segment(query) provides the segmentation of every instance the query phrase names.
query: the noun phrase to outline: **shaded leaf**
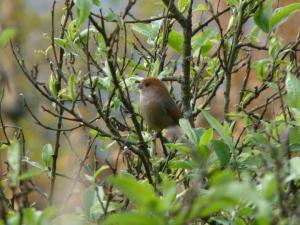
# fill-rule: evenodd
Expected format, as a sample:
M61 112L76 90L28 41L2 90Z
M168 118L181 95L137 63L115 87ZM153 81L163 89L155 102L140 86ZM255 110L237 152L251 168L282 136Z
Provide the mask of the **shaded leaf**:
M271 0L267 0L263 5L262 3L257 11L254 16L254 20L258 27L262 30L267 33L269 33L271 29L270 28L270 21L272 14L272 5L273 1Z
M15 36L16 32L16 29L12 28L8 28L4 30L0 35L0 48L1 48L7 45L11 39Z
M217 156L220 161L222 166L227 166L230 160L230 150L228 146L221 141L219 140L213 140L212 143L213 146Z
M228 131L222 126L218 120L217 120L207 112L205 110L201 110L202 114L206 119L212 128L213 128L217 131L220 136L228 146L231 150L233 147L233 141Z

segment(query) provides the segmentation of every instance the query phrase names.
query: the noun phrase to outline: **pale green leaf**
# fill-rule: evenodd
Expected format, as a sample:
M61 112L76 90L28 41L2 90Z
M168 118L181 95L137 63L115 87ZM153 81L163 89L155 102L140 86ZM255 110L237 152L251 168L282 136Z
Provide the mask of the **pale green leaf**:
M77 26L80 27L85 21L88 17L90 13L93 3L91 0L74 0L74 2L76 6L78 12L77 19Z
M50 168L52 166L52 162L53 150L51 144L47 144L43 146L42 151L42 159L46 167Z
M1 48L8 44L10 40L14 37L16 33L16 29L12 28L8 28L4 30L0 35L0 48Z
M178 8L180 12L184 12L188 7L190 4L191 0L178 0Z
M300 10L300 3L295 3L276 9L271 18L270 23L271 28L278 26L287 20L288 18L289 17L295 13Z
M299 79L295 76L291 74L288 74L286 78L286 83L285 81L287 93L287 104L291 107L296 108L300 108L300 83Z
M228 131L228 130L225 129L218 120L217 120L207 112L205 110L201 110L202 114L206 119L212 128L213 128L217 131L220 136L224 141L230 148L231 150L233 147L233 141Z
M183 47L183 41L184 43L183 37L178 31L174 30L173 30L169 33L168 40L168 45L178 53L182 53Z

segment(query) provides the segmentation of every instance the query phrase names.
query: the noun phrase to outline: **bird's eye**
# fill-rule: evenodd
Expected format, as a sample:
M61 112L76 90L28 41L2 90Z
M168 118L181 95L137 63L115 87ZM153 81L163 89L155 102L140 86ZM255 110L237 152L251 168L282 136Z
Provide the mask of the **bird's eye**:
M148 87L149 85L149 83L145 83L145 86Z

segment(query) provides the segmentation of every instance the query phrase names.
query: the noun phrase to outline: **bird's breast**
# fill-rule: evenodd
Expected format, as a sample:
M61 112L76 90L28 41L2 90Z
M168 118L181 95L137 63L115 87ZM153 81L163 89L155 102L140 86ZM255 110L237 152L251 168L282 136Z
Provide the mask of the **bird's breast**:
M149 126L150 127L156 130L161 130L174 123L173 119L166 112L163 100L161 96L155 95L157 96L143 96L140 98L141 104L141 112L142 116L146 122Z

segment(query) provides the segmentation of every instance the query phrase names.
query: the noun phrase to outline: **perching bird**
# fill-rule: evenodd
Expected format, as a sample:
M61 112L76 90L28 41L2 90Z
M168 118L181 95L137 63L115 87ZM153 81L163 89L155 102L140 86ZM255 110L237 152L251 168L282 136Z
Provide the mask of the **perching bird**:
M164 128L168 128L177 125L180 118L181 118L182 114L178 107L174 101L171 97L166 87L163 82L156 78L152 77L146 77L138 86L141 92L140 96L140 100L141 112L142 116L150 128L155 129L153 130L160 131L164 129Z

